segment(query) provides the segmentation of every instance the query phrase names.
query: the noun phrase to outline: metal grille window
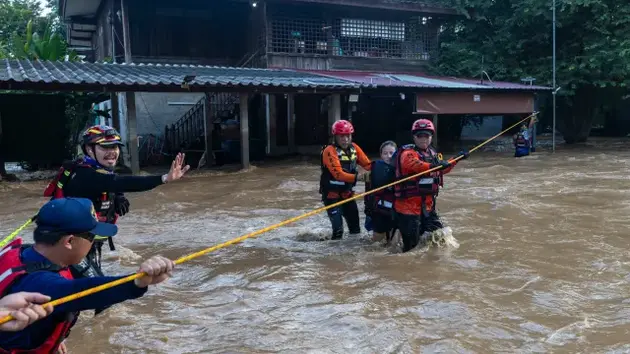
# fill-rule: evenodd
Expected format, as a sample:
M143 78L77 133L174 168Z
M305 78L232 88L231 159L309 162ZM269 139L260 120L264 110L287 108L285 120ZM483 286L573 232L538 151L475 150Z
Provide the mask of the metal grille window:
M383 58L397 58L415 60L428 60L437 48L437 28L431 25L431 18L423 17L414 17L402 22L398 22L344 18L331 21L312 19L282 18L278 17L271 20L268 51L272 53L316 54L336 56Z
M321 20L309 19L298 19L276 18L272 21L271 28L271 41L269 47L269 51L276 53L322 54L328 54L328 35L326 25Z
M341 19L341 37L373 38L371 39L382 39L398 41L404 41L405 37L405 24L401 23L380 21L376 21L356 19Z

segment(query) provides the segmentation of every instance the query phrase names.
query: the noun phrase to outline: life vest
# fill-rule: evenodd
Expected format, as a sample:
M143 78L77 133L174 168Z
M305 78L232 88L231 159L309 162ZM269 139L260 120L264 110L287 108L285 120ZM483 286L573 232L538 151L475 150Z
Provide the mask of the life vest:
M0 251L0 296L6 295L11 286L24 275L38 271L48 271L55 272L66 279L73 280L72 274L68 268L63 268L53 264L33 263L23 263L21 255L23 250L29 247L24 245L21 238L17 238ZM56 353L59 346L68 335L77 318L77 313L70 313L61 318L45 341L38 348L27 350L16 350L18 349L7 350L0 348L0 354L45 354Z
M72 179L73 171L78 168L95 168L92 166L79 159L79 160L63 164L55 178L48 185L44 192L44 196L53 199L65 198L64 188ZM116 195L115 193L102 192L98 198L91 199L93 204L99 221L107 223L116 224L118 219L118 216L115 211L115 206L114 202ZM111 238L107 238L108 240L110 249L115 250L113 242ZM103 238L99 238L97 234L96 240L102 242Z
M335 179L323 162L323 156L324 150L329 146L324 146L320 154L321 167L320 188L320 193L324 194L328 194L328 192L346 192L351 191L356 184L356 180L354 183L349 183L335 180ZM333 145L336 149L341 166L344 172L353 174L357 173L357 155L356 150L353 144L351 144L347 152L336 145Z
M395 178L395 168L380 159L379 161L373 161L371 165L371 169L369 187L370 190L375 189L394 182ZM371 194L366 197L366 202L373 211L387 214L392 212L395 199L394 190L393 186L381 190Z
M525 132L521 131L517 134L515 144L516 147L524 148L528 148L530 144L529 143L529 139L526 138L524 133Z
M440 171L435 171L404 182L398 183L395 187L395 198L405 198L417 196L437 196L440 188L443 184L443 175ZM413 144L409 144L398 149L392 158L395 162L395 176L396 180L411 176L411 174L403 174L402 171L401 157L404 151L409 150L413 150L418 156L420 160L431 164L438 163L440 159L438 153L430 146L426 152L421 151Z

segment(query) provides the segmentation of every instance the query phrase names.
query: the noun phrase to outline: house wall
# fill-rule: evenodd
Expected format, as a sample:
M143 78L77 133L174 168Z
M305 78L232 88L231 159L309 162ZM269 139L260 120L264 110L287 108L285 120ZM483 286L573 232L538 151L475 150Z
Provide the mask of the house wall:
M196 103L203 97L203 94L191 93L144 93L136 93L136 114L138 126L137 129L138 135L145 135L149 134L162 135L166 126L174 123L184 115ZM178 102L192 103L189 105L169 105L169 102L173 103Z
M251 8L247 2L191 0L180 3L169 0L156 0L149 2L129 2L130 34L132 57L148 61L176 61L190 63L192 62L211 65L236 65L248 52L249 19Z
M426 14L368 8L334 6L323 4L267 4L265 10L267 21L264 30L266 34L266 59L268 67L327 70L334 69L415 71L422 70L437 53L440 20Z

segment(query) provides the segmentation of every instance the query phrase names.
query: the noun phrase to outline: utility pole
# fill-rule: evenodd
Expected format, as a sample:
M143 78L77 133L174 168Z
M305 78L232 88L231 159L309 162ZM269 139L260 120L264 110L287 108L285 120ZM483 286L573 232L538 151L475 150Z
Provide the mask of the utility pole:
M556 95L558 90L556 88L556 0L552 0L552 38L553 43L552 62L552 82L553 108L553 112L552 135L552 152L555 153L556 149Z

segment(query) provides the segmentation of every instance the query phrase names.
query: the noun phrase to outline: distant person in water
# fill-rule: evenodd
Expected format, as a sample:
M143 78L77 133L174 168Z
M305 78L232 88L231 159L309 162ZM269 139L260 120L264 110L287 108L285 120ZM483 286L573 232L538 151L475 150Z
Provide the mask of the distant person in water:
M532 117L528 125L523 124L520 129L518 133L514 135L513 139L513 143L515 147L515 157L519 157L528 156L533 150L533 127L537 120L535 117Z

